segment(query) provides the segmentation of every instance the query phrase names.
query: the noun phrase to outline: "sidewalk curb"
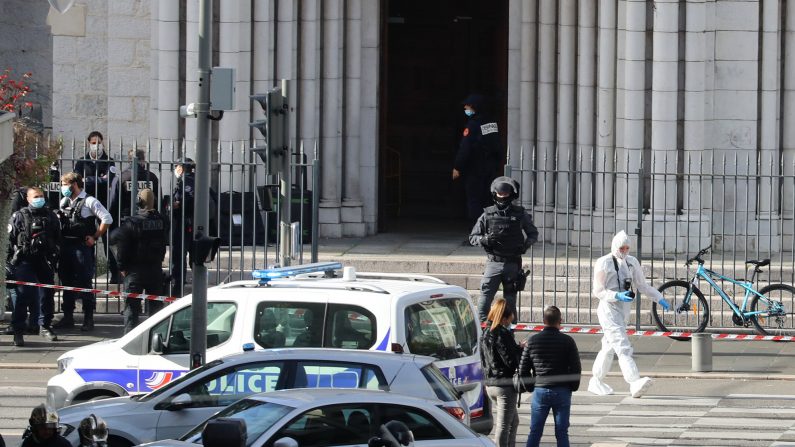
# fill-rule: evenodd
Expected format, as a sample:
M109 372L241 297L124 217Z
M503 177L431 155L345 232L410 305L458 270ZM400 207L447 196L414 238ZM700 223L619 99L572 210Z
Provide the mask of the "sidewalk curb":
M0 370L5 369L57 369L57 364L39 363L4 363L0 366Z

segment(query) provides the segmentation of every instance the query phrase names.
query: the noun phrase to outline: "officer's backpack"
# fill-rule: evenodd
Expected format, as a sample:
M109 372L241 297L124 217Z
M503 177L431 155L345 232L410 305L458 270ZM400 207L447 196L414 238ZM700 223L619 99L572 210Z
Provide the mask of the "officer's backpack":
M45 259L53 263L57 258L59 249L56 237L56 229L52 227L57 224L51 219L47 212L43 215L34 215L29 208L22 208L19 212L23 219L24 230L18 234L17 243L17 247L25 258L30 260L39 259Z

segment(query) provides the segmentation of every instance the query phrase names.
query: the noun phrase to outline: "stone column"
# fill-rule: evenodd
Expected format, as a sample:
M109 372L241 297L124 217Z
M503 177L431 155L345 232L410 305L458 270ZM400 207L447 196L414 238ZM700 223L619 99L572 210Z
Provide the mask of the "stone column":
M529 209L532 205L534 189L532 183L533 156L536 148L536 105L537 39L537 4L533 2L526 2L519 0L513 0L511 5L521 8L521 22L518 29L519 41L514 44L514 39L509 37L509 80L512 73L517 72L519 86L512 91L518 91L519 95L512 94L508 95L509 107L509 126L511 114L518 117L518 125L519 143L511 146L511 154L512 166L521 169L522 175L520 181L522 189L521 198L522 205ZM518 48L519 58L510 56L513 48Z
M635 174L639 170L644 146L645 126L645 104L646 54L645 50L646 40L646 2L642 0L622 0L624 13L620 20L623 27L619 36L623 54L619 54L619 64L622 70L617 85L622 103L618 111L620 119L617 127L621 132L621 139L617 142L618 152L616 171L633 173L629 180L624 174L617 178L616 210L618 223L623 228L627 226L626 220L635 222L635 215L629 211L636 208L639 188Z
M536 203L542 212L548 212L554 207L554 177L553 173L555 158L555 91L556 75L555 71L556 49L555 29L556 25L556 6L554 1L544 1L539 3L539 32L538 51L539 77L537 85L538 90L537 111L537 137L536 168L539 172L536 177ZM539 223L543 226L547 223L543 221Z
M593 170L594 144L595 127L593 122L596 118L595 109L596 41L597 43L596 28L597 0L583 0L579 2L578 27L578 51L577 74L578 87L577 94L577 133L576 170L584 173L577 180L578 187L575 201L578 211L584 216L589 216L593 208L592 196L594 176L588 172Z
M342 186L342 151L340 138L342 129L341 115L343 27L341 23L343 14L343 3L339 0L327 0L322 2L323 8L323 49L321 131L320 156L322 160L322 193L320 201L319 226L322 237L342 237L341 218L340 213Z
M377 198L379 133L378 125L379 119L379 83L381 48L381 8L382 2L377 2L364 0L360 3L361 7L361 42L362 46L361 55L362 78L361 83L361 136L360 140L361 164L360 177L361 197L364 202L363 217L365 223L367 234L375 234L377 229L377 217L378 213Z
M780 246L778 223L779 179L775 178L779 173L779 76L780 72L779 57L779 42L780 4L778 0L762 0L761 46L760 113L758 128L759 136L759 182L757 202L757 232L759 247L764 250L777 250Z
M178 139L179 101L179 75L180 71L179 62L180 22L178 2L156 2L157 8L156 27L157 25L156 42L153 46L155 56L156 74L156 94L152 99L153 116L155 123L150 130L153 136L162 140Z
M681 217L687 224L685 252L694 252L708 245L707 239L711 233L710 211L711 203L711 184L701 176L709 171L705 169L709 162L706 146L706 111L707 48L706 44L707 32L707 9L705 0L691 0L686 3L685 55L684 66L685 73L684 100L684 155L683 212Z
M565 226L567 209L572 208L573 202L572 192L574 180L572 176L573 163L574 129L576 110L575 83L577 50L576 46L577 18L577 2L573 0L559 0L558 31L558 70L557 94L558 98L557 115L557 149L555 166L558 172L556 176L554 201L557 212L562 214L562 223L555 227L563 230L562 236L567 239L569 231Z
M344 129L344 179L342 208L341 212L343 225L342 231L344 236L365 236L365 231L362 212L362 204L360 188L360 165L361 93L361 28L362 24L361 9L361 0L348 0L345 4L345 10L344 49L345 53L344 78L345 99L344 116L345 120Z
M782 84L782 93L784 97L781 117L783 121L782 130L782 149L784 176L791 176L795 174L795 8L791 6L786 8L784 52L782 56L784 65ZM795 195L795 186L790 178L783 184L782 197L784 197L782 213L787 222L785 227L783 246L793 247L793 222L795 212L793 208Z
M616 138L616 37L617 13L615 0L599 0L598 77L597 116L597 147L595 157L595 169L603 174L597 174L595 181L595 217L604 216L606 212L613 212L614 176L606 173L615 170L614 161Z
M652 114L651 136L652 150L651 169L653 181L653 194L651 207L655 221L664 220L670 217L675 219L677 203L676 175L677 169L677 113L678 91L678 46L679 4L678 0L657 0L655 4L653 40Z

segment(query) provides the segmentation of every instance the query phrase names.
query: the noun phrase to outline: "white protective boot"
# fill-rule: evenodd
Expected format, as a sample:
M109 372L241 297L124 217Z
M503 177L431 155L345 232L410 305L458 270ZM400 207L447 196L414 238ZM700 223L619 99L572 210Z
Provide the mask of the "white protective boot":
M641 378L636 364L631 356L632 355L619 355L618 361L625 380L630 386L630 393L633 398L639 398L647 391L652 384L652 379L648 377Z
M591 379L589 380L588 391L596 395L603 396L613 394L613 389L603 381L611 367L613 359L613 352L611 348L607 347L603 343L603 348L600 350L595 359L592 370L593 375Z

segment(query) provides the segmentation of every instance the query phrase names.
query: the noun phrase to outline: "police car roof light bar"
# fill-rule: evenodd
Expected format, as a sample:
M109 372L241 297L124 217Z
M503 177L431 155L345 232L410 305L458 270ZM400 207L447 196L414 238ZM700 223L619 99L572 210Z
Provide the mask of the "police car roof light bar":
M341 269L343 264L337 262L320 262L314 263L268 269L261 269L252 271L252 278L259 279L260 284L266 284L273 279L289 277L307 273L322 272L326 272Z

